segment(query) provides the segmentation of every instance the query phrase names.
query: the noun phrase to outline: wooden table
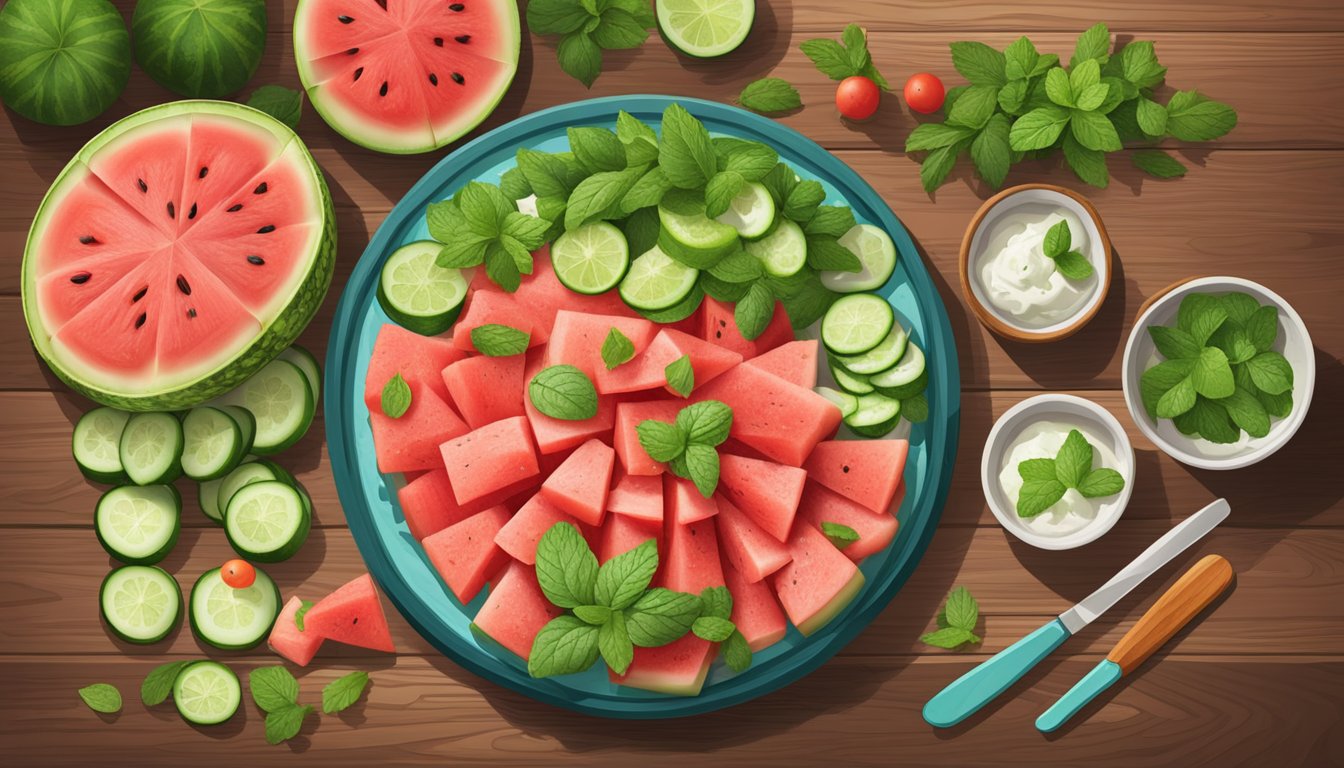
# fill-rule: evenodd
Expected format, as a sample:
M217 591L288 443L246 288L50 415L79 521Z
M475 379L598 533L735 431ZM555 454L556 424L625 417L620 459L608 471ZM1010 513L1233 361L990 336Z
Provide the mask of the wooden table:
M24 331L17 278L27 227L44 191L78 146L111 120L173 97L136 70L122 102L89 126L50 129L6 113L0 134L0 408L6 435L0 442L0 681L0 740L8 765L159 765L485 763L555 765L718 764L1311 765L1344 764L1340 717L1344 696L1344 486L1336 455L1344 412L1344 279L1344 5L1330 0L1227 0L1027 3L762 0L755 34L725 61L679 59L654 36L642 50L609 54L605 71L591 92L557 71L552 40L526 39L518 78L503 104L477 133L543 107L596 95L655 91L729 100L750 80L772 73L798 84L807 108L782 120L827 146L875 185L915 236L952 317L963 378L961 449L942 522L918 570L885 612L835 660L786 690L715 715L663 723L602 722L544 706L462 671L392 616L398 656L334 651L303 674L304 700L315 701L322 684L355 667L373 671L368 701L339 716L311 717L300 737L281 747L264 744L260 714L250 702L224 727L193 730L167 706L147 711L135 697L140 680L158 662L206 653L186 630L149 649L115 643L99 626L95 594L110 564L91 531L91 509L101 489L82 481L68 454L71 424L89 404L72 395L37 362ZM956 253L966 222L988 192L960 165L951 183L928 197L901 146L914 121L892 95L872 122L852 127L836 119L829 83L797 49L804 38L836 35L851 20L868 26L874 60L895 84L924 69L956 82L945 44L967 38L1002 46L1028 32L1043 51L1071 52L1074 35L1101 18L1123 39L1153 39L1172 83L1232 103L1241 116L1235 132L1213 145L1170 146L1192 169L1182 181L1154 182L1115 158L1110 189L1092 190L1053 164L1026 164L1009 181L1047 180L1080 190L1098 204L1118 251L1117 272L1101 314L1073 340L1035 348L992 337L972 318L956 285ZM1201 274L1233 274L1262 282L1286 297L1305 318L1317 346L1318 376L1311 418L1290 446L1254 468L1226 473L1190 470L1161 454L1133 428L1120 395L1120 351L1141 301L1175 280ZM1000 529L983 502L978 477L980 447L997 413L1039 391L1075 391L1106 406L1132 430L1139 475L1126 517L1100 543L1072 552L1038 552ZM1000 701L958 728L935 732L918 717L922 703L949 681L1088 593L1175 522L1219 495L1229 497L1234 513L1225 525L1075 638ZM1238 573L1234 591L1144 668L1091 706L1064 731L1045 738L1031 726L1035 717L1105 653L1185 565L1213 551L1227 556ZM300 131L328 175L338 212L340 252L334 289L302 342L321 355L340 287L389 208L445 153L411 157L378 156L342 140L309 108ZM284 460L315 496L316 528L298 557L270 569L286 593L317 597L365 570L336 500L319 424ZM967 585L981 601L984 646L955 654L920 645L943 596L955 585ZM231 554L223 533L188 503L181 542L165 563L184 586ZM267 54L252 84L297 84L288 25L297 0L271 0ZM128 701L119 716L101 717L84 708L74 690L96 680L118 684ZM241 671L276 660L261 650L224 656ZM116 0L129 19L133 0Z

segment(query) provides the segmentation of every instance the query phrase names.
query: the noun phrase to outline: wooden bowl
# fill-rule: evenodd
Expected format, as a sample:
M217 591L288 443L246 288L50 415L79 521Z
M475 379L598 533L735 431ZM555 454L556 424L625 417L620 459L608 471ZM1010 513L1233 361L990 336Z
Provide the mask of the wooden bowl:
M1107 295L1112 274L1112 246L1104 224L1094 205L1077 193L1059 186L1046 184L1025 184L1003 190L984 202L970 222L963 237L959 257L960 283L965 299L981 324L1000 336L1025 343L1041 343L1059 340L1074 334L1089 322L1099 310ZM1033 190L1043 192L1047 196L1061 196L1076 204L1086 215L1085 225L1089 219L1095 230L1093 251L1089 256L1098 272L1096 293L1078 313L1066 323L1039 329L1012 324L981 301L976 291L971 270L972 246L980 227L992 210L1012 197Z

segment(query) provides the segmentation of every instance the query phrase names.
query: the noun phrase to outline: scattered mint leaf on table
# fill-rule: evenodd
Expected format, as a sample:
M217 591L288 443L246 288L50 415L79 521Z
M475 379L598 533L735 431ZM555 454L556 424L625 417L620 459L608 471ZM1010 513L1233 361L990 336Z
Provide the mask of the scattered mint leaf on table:
M1133 153L1130 161L1138 168L1148 174L1157 178L1166 179L1182 177L1187 173L1187 169L1182 163L1161 150L1141 150Z
M501 357L523 354L527 350L530 340L530 334L510 326L498 324L483 324L471 330L471 341L477 351L486 356Z
M890 90L889 84L872 63L866 39L866 30L856 24L849 24L842 32L840 42L825 38L811 39L803 42L800 47L821 73L837 81L853 76L864 76L874 81L882 90Z
M765 114L790 111L802 107L801 99L797 90L782 78L768 77L749 83L737 97L738 104L748 109Z
M919 638L921 643L949 650L955 649L967 643L981 643L981 638L973 633L979 616L979 605L968 590L963 587L957 587L949 595L943 609L937 617L938 630L923 635Z
M412 394L408 384L400 373L396 373L385 385L381 394L381 408L384 414L391 418L398 419L406 413L412 402Z
M102 683L96 683L79 689L78 693L80 697L89 708L97 713L110 714L120 712L122 705L122 698L118 689L113 685Z
M369 682L369 677L366 671L356 670L333 681L324 686L322 694L322 711L326 714L332 714L340 712L353 705L363 694Z
M293 130L297 130L300 121L304 96L301 91L274 85L264 85L253 91L247 103L248 106L263 112L280 121Z
M290 672L280 664L255 668L249 675L249 687L253 700L260 709L266 712L277 712L297 704L299 693L299 684Z
M860 540L860 535L852 527L839 523L823 521L820 527L823 534L829 539L831 543L839 549L844 549Z
M165 701L171 693L173 685L178 675L192 661L173 661L155 667L146 677L142 683L140 691L142 703L146 706L155 706Z
M277 710L267 713L264 723L265 738L268 743L274 745L295 737L299 732L305 719L314 709L310 706L301 706L290 703Z
M689 397L695 385L694 373L689 355L684 355L665 367L665 375L667 386L683 398Z

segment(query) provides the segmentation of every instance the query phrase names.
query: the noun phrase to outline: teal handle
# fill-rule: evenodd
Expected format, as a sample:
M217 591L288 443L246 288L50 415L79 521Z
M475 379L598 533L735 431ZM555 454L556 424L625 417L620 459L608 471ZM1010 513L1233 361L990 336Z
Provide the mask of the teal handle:
M1057 619L1031 633L968 672L935 695L924 707L923 716L926 722L936 727L950 727L969 717L1016 682L1028 671L1065 641L1072 633Z
M1108 688L1122 677L1122 669L1118 664L1108 659L1101 662L1078 682L1044 713L1036 720L1036 726L1043 734L1055 731L1099 694Z

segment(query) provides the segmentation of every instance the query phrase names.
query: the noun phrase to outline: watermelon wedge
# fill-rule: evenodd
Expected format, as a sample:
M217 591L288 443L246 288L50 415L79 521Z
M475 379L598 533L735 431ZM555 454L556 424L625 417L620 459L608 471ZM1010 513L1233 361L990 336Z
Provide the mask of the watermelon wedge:
M787 632L787 621L768 582L763 580L754 582L750 581L725 558L723 568L726 584L733 598L733 610L730 618L744 637L753 652L759 651L781 640Z
M713 498L706 498L691 481L666 473L664 477L665 508L668 512L670 521L677 525L686 525L710 518L718 514L719 509Z
M327 639L359 647L394 653L395 649L383 609L371 576L367 573L349 582L315 604L305 615L305 631Z
M336 233L331 202L323 176L304 145L289 128L261 112L237 104L211 101L180 101L143 110L113 124L91 140L60 173L37 212L24 250L21 283L25 318L35 349L56 375L80 393L105 404L128 410L175 410L190 407L235 388L292 343L320 305L332 276Z
M524 412L531 427L538 450L543 454L550 454L567 450L578 446L592 438L603 438L610 434L614 420L615 402L608 398L599 397L597 414L590 419L573 421L553 418L537 410L525 392L523 398ZM540 355L534 350L529 356L523 383L529 382L542 367Z
M358 145L389 153L429 152L458 139L486 118L504 96L516 73L520 38L517 5L503 0L466 0L454 3L431 0L300 0L294 16L294 49L301 80L314 106L330 126Z
M365 379L364 400L371 413L381 411L381 395L386 383L399 373L411 388L413 398L419 389L428 388L446 402L451 402L450 394L441 375L442 370L466 356L441 337L425 337L394 324L389 323L382 326L375 340Z
M474 429L499 420L524 415L524 356L491 357L482 355L462 359L442 369L442 379L451 397L451 401L468 425Z
M508 326L529 334L529 347L545 343L547 337L534 332L532 320L525 314L520 313L514 296L497 290L479 289L470 294L462 314L454 325L452 341L455 347L465 352L477 352L471 337L471 331L483 325L499 324Z
M639 391L666 387L666 366L686 355L691 362L696 388L741 362L741 355L680 331L664 327L656 335L645 350L630 361L611 370L598 365L595 383L600 393L619 393ZM676 394L668 387L668 393Z
M892 501L901 483L909 446L908 441L903 439L872 439L868 440L832 440L818 443L804 464L810 478L874 512L886 513L891 510Z
M805 471L798 468L724 453L720 457L720 477L719 494L753 519L760 528L781 543L788 539L807 478Z
M507 554L495 544L495 537L512 516L504 506L494 506L448 527L426 538L421 542L431 563L458 600L465 604L473 600L487 582L507 561Z
M809 479L800 505L799 512L800 524L812 526L820 530L823 522L837 523L852 528L859 536L859 540L846 545L840 552L856 562L884 549L894 540L898 527L897 517L887 512L875 512ZM903 490L897 494L903 496Z
M664 513L663 485L659 476L624 475L608 494L607 511L656 525L661 530Z
M563 308L555 314L555 320L547 346L545 365L570 364L584 372L591 379L595 379L599 370L606 371L606 367L601 358L601 347L613 327L630 339L638 351L647 347L657 332L657 327L651 322L642 318L588 314Z
M541 536L554 525L559 522L567 522L582 531L584 527L575 519L547 500L545 496L538 493L525 502L495 536L495 543L516 560L534 566L536 559L536 549Z
M573 517L591 525L600 525L606 512L609 489L615 462L615 455L612 448L599 440L591 439L575 450L565 462L546 478L541 487L541 494L552 504Z
M545 598L538 585L534 568L530 565L511 560L491 588L489 595L475 617L471 626L474 632L484 635L525 660L529 657L534 638L543 626L562 612Z
M597 551L599 562L604 562L633 548L650 539L657 541L660 552L662 548L663 530L660 524L622 515L611 515L603 526L601 543Z
M420 388L419 394L414 388L410 407L400 418L393 418L384 414L380 407L370 412L370 421L379 471L386 473L436 469L442 466L440 444L466 434L469 428L446 403L430 388Z
M769 578L781 605L791 621L804 636L811 635L840 613L860 591L864 583L864 577L853 561L840 552L820 531L809 525L797 525L787 542L792 560Z
M301 667L309 664L323 642L323 638L314 632L301 630L297 626L295 617L303 601L295 595L286 603L274 624L268 638L268 644L272 651Z
M703 304L702 336L705 340L735 352L748 360L795 339L794 332L782 304L777 302L772 319L759 337L753 340L746 340L738 330L734 314L735 306L707 297Z
M841 413L838 407L810 389L805 389L758 368L744 364L724 373L693 393L693 400L720 400L734 409L734 417L730 435L775 460L796 467L801 466L816 444L834 434L841 420Z
M816 386L819 360L819 342L813 338L789 342L749 360L748 364L777 376L802 388L811 389Z
M759 582L785 565L791 558L787 546L765 530L720 494L715 498L719 511L717 524L718 536L724 559L729 564L749 582Z
M440 450L456 500L464 505L489 494L538 476L539 468L528 422L521 416L492 423L442 443Z
M508 502L518 494L534 488L535 484L530 480L525 480L484 496L466 505L458 505L447 472L443 467L419 474L398 491L398 503L412 536L420 540L488 508Z
M627 475L656 475L664 473L664 465L652 459L639 443L636 427L641 422L650 419L672 423L683 405L680 401L663 400L646 402L623 402L616 405L613 446Z

